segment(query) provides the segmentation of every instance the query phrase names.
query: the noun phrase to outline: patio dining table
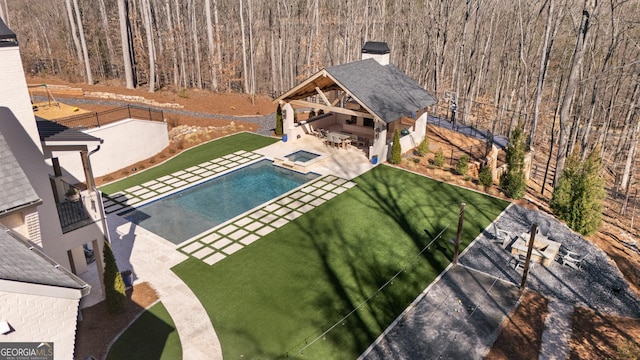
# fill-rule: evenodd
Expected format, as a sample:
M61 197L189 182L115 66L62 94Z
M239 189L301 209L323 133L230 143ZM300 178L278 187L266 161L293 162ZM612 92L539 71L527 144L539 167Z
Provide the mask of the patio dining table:
M345 144L345 140L347 140L351 138L351 134L340 133L342 132L339 132L331 131L327 133L327 139L330 143L339 144Z
M540 234L537 234L534 240L534 245L532 250L531 261L537 263L542 263L543 266L548 267L553 263L559 252L561 243L552 240L547 237ZM529 233L522 233L512 245L511 250L513 255L526 255L528 250L528 245L531 234Z

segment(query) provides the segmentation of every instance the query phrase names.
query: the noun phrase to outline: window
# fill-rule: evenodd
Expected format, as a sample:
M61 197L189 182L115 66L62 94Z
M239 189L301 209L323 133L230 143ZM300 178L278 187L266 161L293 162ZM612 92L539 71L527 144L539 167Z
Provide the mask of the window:
M373 128L374 126L374 120L369 118L364 118L364 124L362 124L366 127L370 127Z
M357 116L353 115L352 115L350 119L350 120L345 121L348 123L346 124L357 124Z

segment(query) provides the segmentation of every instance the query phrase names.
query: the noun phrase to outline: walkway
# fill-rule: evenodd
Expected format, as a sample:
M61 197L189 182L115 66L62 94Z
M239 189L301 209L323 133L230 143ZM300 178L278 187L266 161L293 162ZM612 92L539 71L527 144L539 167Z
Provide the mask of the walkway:
M334 176L328 175L307 184L303 187L289 192L260 207L253 209L247 213L234 218L215 228L194 241L188 243L179 249L183 252L199 259L210 265L214 264L275 230L356 185L355 183Z
M572 336L572 329L570 317L574 308L573 304L566 303L555 299L549 299L548 306L548 314L545 321L545 325L541 340L542 342L539 354L539 360L552 360L567 359L569 356L570 341Z
M186 260L188 257L176 251L174 246L163 239L114 215L108 215L108 225L112 246L118 265L119 269L131 269L134 276L134 282L148 282L157 292L160 300L170 314L180 338L182 349L182 359L222 359L222 352L219 340L206 311L190 288L176 275L171 271L172 267ZM123 229L129 230L123 233Z

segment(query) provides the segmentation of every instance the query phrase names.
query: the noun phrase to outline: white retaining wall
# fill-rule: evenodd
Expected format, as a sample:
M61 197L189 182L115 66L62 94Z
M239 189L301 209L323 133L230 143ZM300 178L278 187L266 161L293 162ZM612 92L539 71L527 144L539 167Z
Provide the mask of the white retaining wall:
M98 177L129 166L137 162L151 157L160 152L169 145L168 128L165 122L128 119L97 128L86 130L84 132L103 140L100 150L92 155L90 159L94 177ZM84 176L80 153L54 153L54 156L58 156L61 166L67 174L79 181L84 181Z

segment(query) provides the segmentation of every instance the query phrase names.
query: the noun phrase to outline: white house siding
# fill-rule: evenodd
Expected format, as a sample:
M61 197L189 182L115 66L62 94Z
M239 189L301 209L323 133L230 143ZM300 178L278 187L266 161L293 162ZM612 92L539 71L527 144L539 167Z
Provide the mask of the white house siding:
M0 88L0 107L8 107L20 121L34 143L42 154L41 143L40 145L39 136L32 108L21 59L18 46L14 47L0 47L0 69L2 69L2 80Z
M169 145L168 131L167 124L163 122L127 119L98 128L83 131L104 141L99 151L90 156L91 166L95 177L102 176L129 166L135 163L153 156L160 152ZM67 174L79 181L84 181L84 174L81 159L79 153L54 153L59 159L61 166Z
M60 359L69 360L73 359L76 329L76 323L79 303L79 299L68 299L6 292L0 291L0 319L8 322L16 330L6 335L0 335L2 342L54 342L54 359Z

